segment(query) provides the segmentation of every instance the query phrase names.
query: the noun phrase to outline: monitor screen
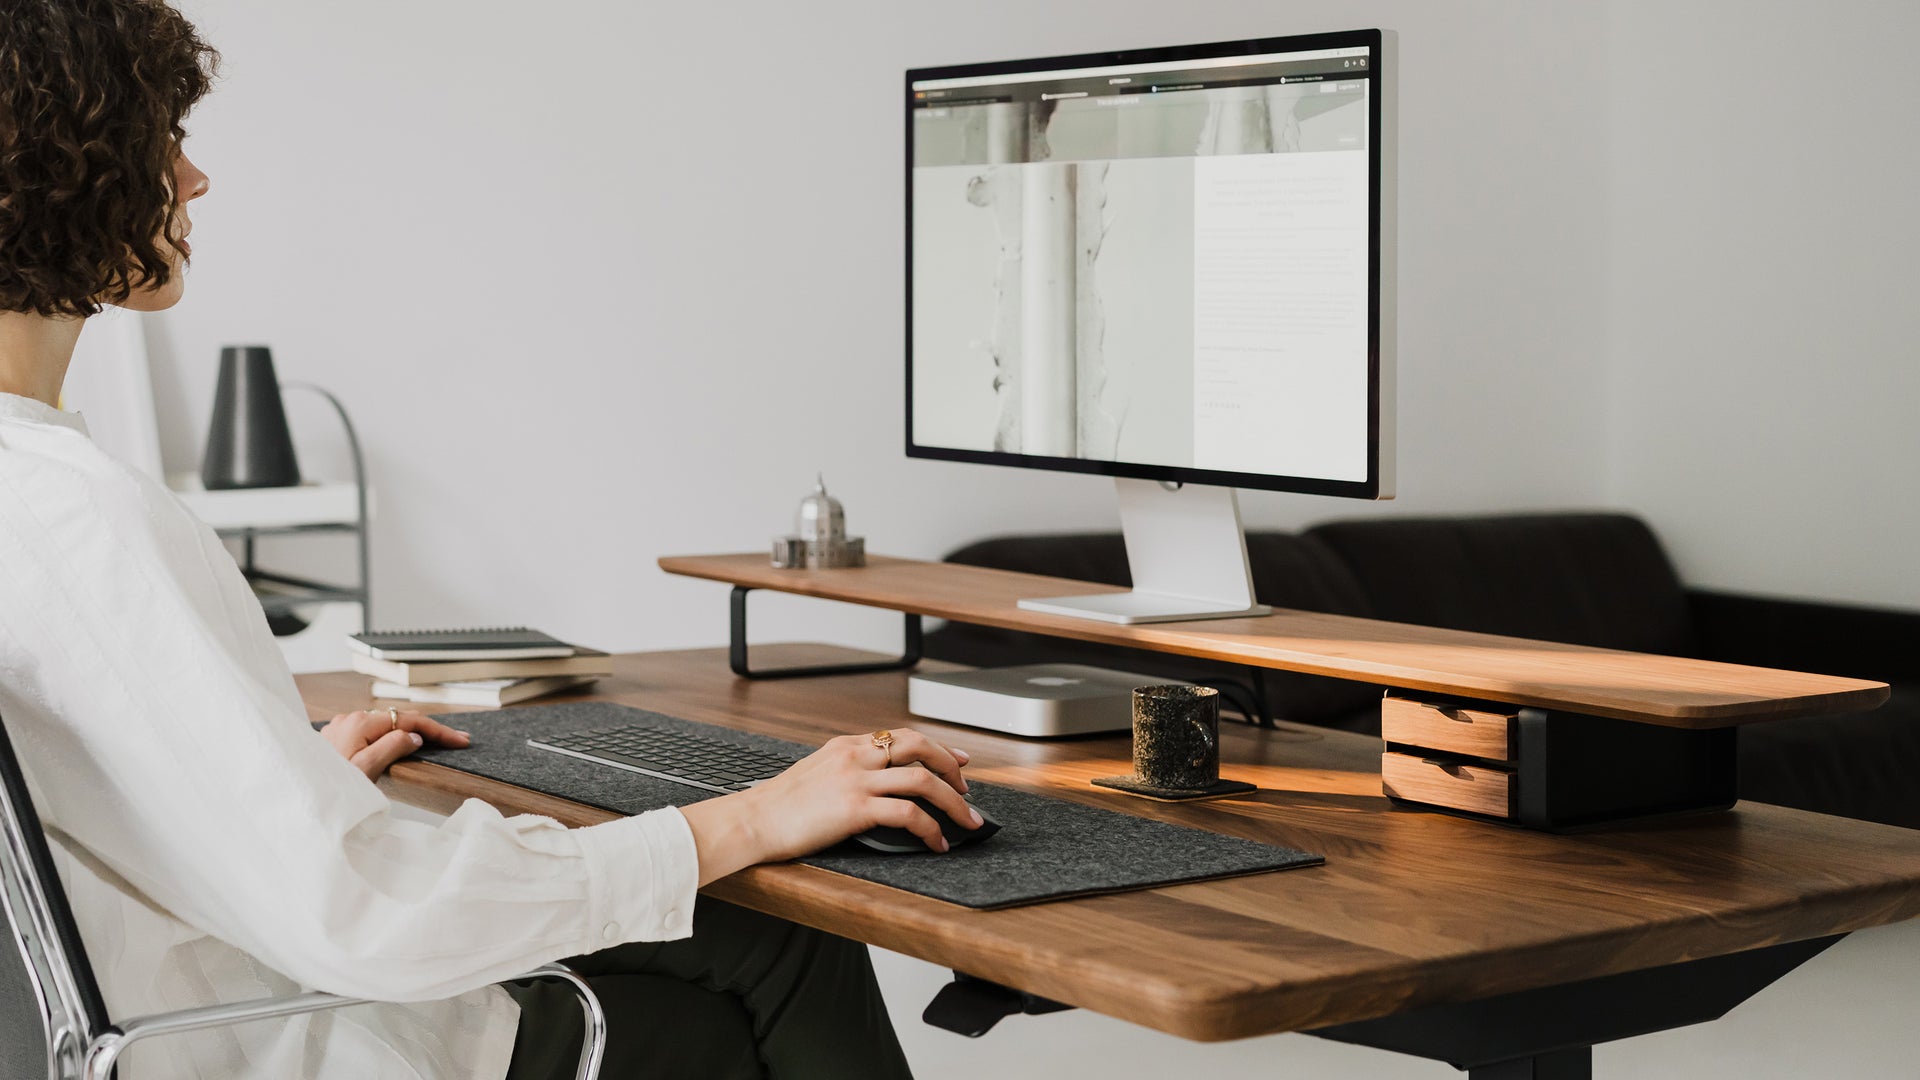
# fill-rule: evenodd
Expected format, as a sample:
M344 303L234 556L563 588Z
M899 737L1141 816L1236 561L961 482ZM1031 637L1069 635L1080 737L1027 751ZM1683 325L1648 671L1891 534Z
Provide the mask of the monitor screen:
M907 454L1165 480L1368 497L1390 495L1391 354L1382 347L1382 265L1392 249L1383 221L1383 53L1379 31L1357 32L919 70L907 72Z

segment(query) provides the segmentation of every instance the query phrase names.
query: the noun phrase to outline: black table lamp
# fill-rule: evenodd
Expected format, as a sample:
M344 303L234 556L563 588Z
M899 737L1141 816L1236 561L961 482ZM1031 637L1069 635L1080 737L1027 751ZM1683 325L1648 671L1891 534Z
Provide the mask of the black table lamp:
M202 482L208 490L295 486L301 479L269 347L261 346L231 346L222 348L215 402L202 469Z

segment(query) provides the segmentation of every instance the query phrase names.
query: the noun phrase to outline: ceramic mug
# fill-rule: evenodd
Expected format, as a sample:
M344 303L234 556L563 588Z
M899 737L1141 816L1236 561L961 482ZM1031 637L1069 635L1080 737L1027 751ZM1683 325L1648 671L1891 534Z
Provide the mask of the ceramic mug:
M1210 787L1219 780L1219 753L1218 736L1219 692L1211 687L1175 684L1138 687L1132 693L1133 753L1136 779L1148 786L1173 790L1198 790Z

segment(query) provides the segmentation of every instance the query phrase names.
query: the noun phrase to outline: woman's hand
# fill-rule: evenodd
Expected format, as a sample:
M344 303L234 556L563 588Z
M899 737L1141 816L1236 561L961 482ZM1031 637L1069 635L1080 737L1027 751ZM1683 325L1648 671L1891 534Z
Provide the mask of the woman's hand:
M906 828L937 852L948 847L937 822L907 797L921 796L962 825L979 825L979 817L962 796L967 786L959 771L969 758L963 751L951 750L910 729L892 729L891 755L867 734L838 737L776 777L749 790L683 807L699 851L701 885L758 862L785 860L816 851L875 826Z
M429 740L440 746L465 747L471 742L467 733L448 727L419 712L381 708L336 715L319 731L331 746L371 779L378 779L393 763L410 754Z

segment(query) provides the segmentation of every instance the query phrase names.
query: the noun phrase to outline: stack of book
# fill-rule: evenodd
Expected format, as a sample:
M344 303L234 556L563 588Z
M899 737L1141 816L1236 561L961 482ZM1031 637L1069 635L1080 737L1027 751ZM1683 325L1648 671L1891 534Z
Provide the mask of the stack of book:
M577 688L613 673L609 654L576 646L524 627L384 632L351 635L348 642L354 670L374 677L373 696L424 703L499 706Z

